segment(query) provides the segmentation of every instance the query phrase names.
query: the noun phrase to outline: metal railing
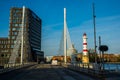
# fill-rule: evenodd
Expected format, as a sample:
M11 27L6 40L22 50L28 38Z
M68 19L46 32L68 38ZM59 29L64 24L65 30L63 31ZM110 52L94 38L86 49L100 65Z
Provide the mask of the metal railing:
M0 70L0 74L1 74L15 70L26 67L31 66L37 64L35 62L31 62L29 63L25 63L21 65L20 63L18 64L19 63L15 64L5 64L3 68L1 69Z
M70 64L71 63L68 64L62 64L62 66L68 69L74 70L75 71L84 73L88 75L90 75L96 77L103 78L107 75L114 73L114 72L119 74L120 72L120 64L114 64L114 69L113 66L109 65L111 64L104 64L104 69L102 65L101 67L101 64L89 63L90 64L85 63L87 64L80 63L76 63Z

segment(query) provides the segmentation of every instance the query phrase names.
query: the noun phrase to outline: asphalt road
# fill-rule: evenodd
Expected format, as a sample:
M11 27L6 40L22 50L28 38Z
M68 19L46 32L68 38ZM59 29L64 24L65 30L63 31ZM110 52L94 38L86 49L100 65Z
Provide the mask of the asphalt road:
M0 75L0 80L96 80L98 79L93 79L92 77L85 75L81 74L83 73L78 73L64 68L60 66L52 66L49 64L40 64L33 66L17 70L10 72Z

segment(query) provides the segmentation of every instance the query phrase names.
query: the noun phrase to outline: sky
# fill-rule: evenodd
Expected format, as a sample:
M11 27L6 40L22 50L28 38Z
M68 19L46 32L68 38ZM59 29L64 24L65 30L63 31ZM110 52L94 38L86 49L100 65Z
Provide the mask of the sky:
M0 0L0 37L8 37L9 31L9 24L10 8L15 7L20 7L25 6L28 8L29 8L39 16L42 20L42 49L47 57L49 55L57 55L59 50L60 44L60 40L62 35L64 23L64 8L66 8L67 18L67 27L68 27L72 43L73 43L78 52L82 52L82 47L83 49L82 42L83 41L82 39L83 33L86 33L88 38L87 40L88 42L88 49L93 49L94 47L94 34L93 19L92 6L93 2L95 5L96 25L96 35L97 47L99 42L98 37L101 36L101 44L103 45L107 45L109 48L110 49L106 52L109 53L115 53L119 54L120 52L120 0Z

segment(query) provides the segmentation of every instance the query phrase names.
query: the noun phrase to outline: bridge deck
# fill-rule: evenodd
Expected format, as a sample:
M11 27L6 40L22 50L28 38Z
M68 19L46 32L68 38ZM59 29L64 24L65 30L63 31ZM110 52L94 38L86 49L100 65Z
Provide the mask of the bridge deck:
M79 72L73 71L75 70L70 70L61 66L53 66L49 64L40 64L32 66L31 66L19 69L6 73L0 75L0 80L103 80L97 77L92 76ZM113 73L115 74L105 75L108 76L104 79L107 80L120 80L120 75L118 74Z
M60 66L52 66L49 64L39 64L34 66L33 66L25 68L24 68L10 72L0 75L0 79L3 80L9 80L7 79L12 80L80 80L78 79L83 80L97 80L92 78L91 77L80 74L79 74L76 72L68 70Z

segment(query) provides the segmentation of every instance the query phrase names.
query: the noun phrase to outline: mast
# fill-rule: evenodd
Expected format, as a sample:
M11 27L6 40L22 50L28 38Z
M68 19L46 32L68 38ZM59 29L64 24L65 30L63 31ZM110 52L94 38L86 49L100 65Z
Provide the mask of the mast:
M22 13L23 11L22 17L22 21L21 34L21 64L23 64L23 51L24 53L23 49L24 39L23 35L24 37L24 24L25 12L25 6L23 6L23 10Z
M96 43L96 31L95 18L96 18L95 14L95 10L94 3L93 4L93 19L94 31L94 44L95 56L95 63L97 63L97 57L96 46L97 48Z
M66 28L66 8L64 8L64 61L66 65L67 59L67 54L66 50L67 46L67 41Z

